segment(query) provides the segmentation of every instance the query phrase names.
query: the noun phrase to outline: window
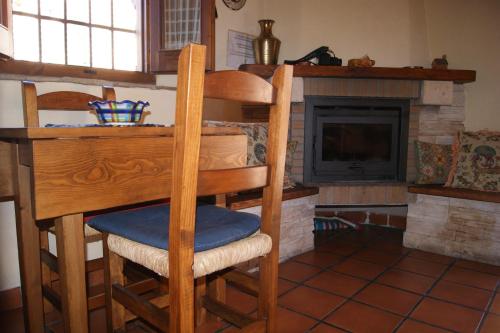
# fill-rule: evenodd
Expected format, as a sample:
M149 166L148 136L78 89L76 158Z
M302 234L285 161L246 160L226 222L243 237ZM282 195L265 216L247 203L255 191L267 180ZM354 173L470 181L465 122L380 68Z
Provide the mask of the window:
M175 73L177 70L177 61L180 49L189 42L201 43L207 46L207 57L206 66L207 70L213 70L215 66L215 2L214 0L150 0L150 10L149 14L150 22L150 27L149 42L151 55L150 64L152 72L163 73Z
M95 68L135 71L142 71L141 10L141 1L137 0L12 0L14 53L14 59L35 62L64 65L81 66Z
M12 57L12 21L10 9L10 0L0 0L0 60L6 60Z
M0 73L17 74L32 76L46 76L86 78L151 84L155 82L155 77L152 73L176 73L179 48L189 42L200 42L207 46L207 70L214 69L215 31L215 0L0 0L2 15L8 18L10 23L3 31L9 36L13 34L13 43L5 43L10 39L2 37L2 26L0 21L0 59L9 57L13 53L14 60L0 61Z

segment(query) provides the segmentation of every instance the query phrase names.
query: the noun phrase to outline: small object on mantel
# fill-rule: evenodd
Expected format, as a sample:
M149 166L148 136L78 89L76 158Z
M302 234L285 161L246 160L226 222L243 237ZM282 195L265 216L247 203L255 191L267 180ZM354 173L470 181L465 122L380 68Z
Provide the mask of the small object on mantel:
M444 70L448 69L448 63L446 54L439 58L435 58L432 63L432 69L444 69Z
M351 67L373 67L375 63L375 61L371 59L370 59L368 55L366 55L361 58L354 59L350 59L348 62L348 66Z

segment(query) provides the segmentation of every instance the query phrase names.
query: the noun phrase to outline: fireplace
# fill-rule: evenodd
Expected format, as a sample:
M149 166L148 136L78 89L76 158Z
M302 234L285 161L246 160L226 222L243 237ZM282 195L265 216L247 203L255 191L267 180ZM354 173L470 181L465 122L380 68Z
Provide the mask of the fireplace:
M305 96L305 114L304 163L304 183L311 184L347 182L402 182L406 180L406 174L409 116L409 99L368 98L360 97L353 98L316 96Z

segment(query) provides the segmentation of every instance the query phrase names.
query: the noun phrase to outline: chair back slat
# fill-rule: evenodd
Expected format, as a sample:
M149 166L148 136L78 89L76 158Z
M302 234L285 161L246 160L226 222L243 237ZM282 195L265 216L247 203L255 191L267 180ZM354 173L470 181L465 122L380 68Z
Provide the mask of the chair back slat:
M204 97L209 98L230 100L248 104L274 104L276 97L276 89L268 82L260 77L250 73L238 71L219 71L205 74Z
M200 171L198 177L198 188L197 195L202 196L213 195L241 191L263 187L268 185L268 167L264 165L265 166L259 166L219 170L210 170Z
M96 100L116 100L116 95L114 89L105 85L102 89L102 97L97 96L90 94L72 91L60 91L52 92L40 95L37 95L36 87L34 83L29 81L23 81L22 84L23 102L24 124L27 127L40 127L39 118L39 111L42 110L69 111L81 111L90 112L95 114L95 112L92 108L88 106L88 102Z
M259 297L261 306L268 315L267 332L277 332L277 321L278 316L277 309L278 285L277 287L278 275L280 232L283 181L284 175L288 127L290 111L292 77L294 67L285 65L277 68L272 79L272 84L281 87L276 97L276 103L270 107L266 161L270 167L269 178L269 185L264 188L262 200L261 221L261 232L270 236L272 240L272 247L271 252L261 260L259 285L261 293Z
M44 94L37 96L37 104L38 110L51 110L72 111L93 110L93 108L88 105L88 101L102 100L104 98L89 94L71 91L58 91Z

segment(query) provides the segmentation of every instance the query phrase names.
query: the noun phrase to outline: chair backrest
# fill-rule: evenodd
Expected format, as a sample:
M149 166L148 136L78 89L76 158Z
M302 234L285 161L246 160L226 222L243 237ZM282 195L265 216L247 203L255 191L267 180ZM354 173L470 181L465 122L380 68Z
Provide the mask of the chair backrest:
M37 95L36 87L33 82L23 81L22 84L23 106L24 118L24 125L27 127L39 127L39 111L42 110L69 111L83 111L88 112L94 110L88 106L88 101L101 100L116 100L116 95L113 88L104 86L102 89L102 97L95 96L90 94L72 91L60 91L52 92L40 95Z
M293 67L287 65L279 66L276 70L271 83L253 74L237 71L224 71L205 74L205 46L190 44L182 50L179 59L172 175L171 208L169 237L170 305L170 327L172 332L177 332L176 325L183 323L189 326L193 319L192 307L180 309L180 304L193 299L193 273L195 208L197 195L219 194L260 187L264 187L261 217L261 231L271 236L273 243L272 252L267 256L273 256L277 263L281 212L282 190L288 128ZM223 99L258 104L270 105L266 165L223 170L198 171L203 97Z

